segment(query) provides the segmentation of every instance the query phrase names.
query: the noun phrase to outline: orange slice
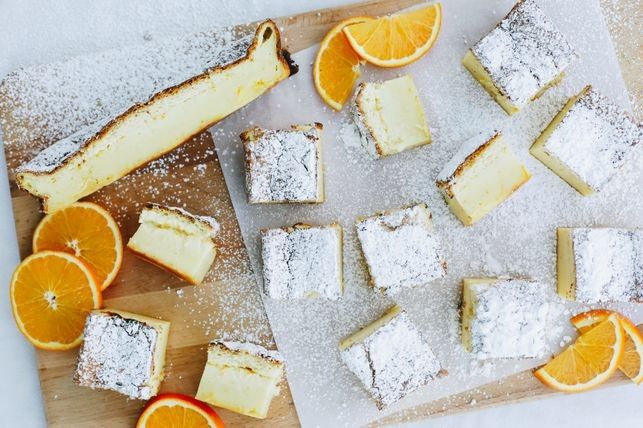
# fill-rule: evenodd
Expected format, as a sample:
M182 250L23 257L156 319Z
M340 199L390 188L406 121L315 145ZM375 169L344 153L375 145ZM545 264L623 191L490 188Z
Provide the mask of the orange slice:
M634 323L630 320L622 315L618 314L620 322L625 334L624 354L618 368L635 383L638 385L643 381L643 335ZM582 313L575 316L570 320L575 327L582 333L591 329L599 323L605 320L612 312L608 310L598 309Z
M135 428L223 428L224 423L213 409L201 402L185 395L173 393L169 393L160 395L149 401L139 418Z
M27 257L16 269L11 280L10 291L13 314L19 329L32 344L41 349L56 350L66 350L77 346L81 343L85 319L89 311L100 307L102 303L101 291L90 269L76 257L63 252L43 251Z
M378 19L348 26L343 31L352 47L358 55L370 63L383 67L400 67L414 62L428 52L435 42L440 31L442 18L442 11L440 2L429 6L390 16L382 17Z
M617 315L612 314L594 328L580 335L576 341L546 365L534 372L535 376L545 385L562 392L581 392L601 384L607 380L616 371L624 350L625 336Z
M33 241L33 253L45 250L61 251L74 255L82 260L93 272L102 290L108 287L116 276L121 266L123 250L122 239L118 226L109 213L98 205L87 202L77 202L65 208L49 214L43 218L34 232Z
M316 89L323 100L334 109L339 111L350 96L355 83L360 74L359 67L363 61L355 52L348 42L342 30L348 25L370 21L374 18L364 17L353 17L340 22L328 32L322 41L313 68L313 76Z

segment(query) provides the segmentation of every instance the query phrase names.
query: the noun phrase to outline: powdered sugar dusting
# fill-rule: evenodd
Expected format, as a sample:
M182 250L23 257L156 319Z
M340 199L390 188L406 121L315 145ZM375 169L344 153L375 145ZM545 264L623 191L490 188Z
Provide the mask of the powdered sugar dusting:
M514 280L502 280L492 283L481 283L471 284L469 289L472 295L473 310L471 326L471 352L477 358L505 358L542 357L548 351L546 337L549 306L547 300L546 285L533 281L513 279Z
M486 36L470 49L490 75L495 85L513 104L522 107L566 69L577 56L563 34L559 31L533 0L521 0L503 20Z
M253 203L262 202L308 202L320 200L323 196L323 186L318 185L322 178L319 174L321 161L320 154L320 130L313 124L302 129L282 130L263 130L256 128L246 132L250 134L244 142L244 147L246 155L246 185L249 201Z
M337 299L341 297L343 284L342 273L342 237L341 230L336 226L318 226L308 227L296 226L292 228L281 228L262 231L262 254L264 285L264 290L267 296L275 299L313 297L319 296L331 299Z
M356 225L358 237L368 265L372 283L377 288L391 295L395 294L404 288L425 285L437 278L443 277L446 272L446 263L440 253L440 247L438 239L433 230L430 212L424 203L407 208L384 212L360 221Z
M55 141L68 136L94 123L106 124L106 119L118 116L134 105L146 102L156 93L180 83L211 68L229 63L243 56L246 52L252 39L252 34L237 39L231 30L220 30L209 33L200 33L178 38L155 41L133 46L76 57L65 61L22 69L7 76L0 89L0 108L9 112L11 123L22 125L20 129L13 129L12 133L20 133L10 140L31 141L36 140Z
M576 300L587 303L643 301L643 230L631 230L607 228L576 228L571 230L576 271Z
M425 385L440 374L441 366L430 347L424 342L420 334L409 319L407 315L402 311L386 323L378 328L363 340L341 351L342 360L359 379L362 383L364 388L372 395L380 407L385 407L397 401L404 396Z
M643 140L643 126L635 122L630 115L609 101L595 90L590 87L571 107L553 131L545 143L545 150L564 164L594 190L598 191L613 177Z
M84 342L79 355L74 381L80 385L89 387L116 391L135 399L149 399L157 392L160 379L153 379L154 367L154 352L166 352L155 348L159 334L155 327L134 319L126 319L117 314L105 312L103 313L92 313L88 315L84 331Z

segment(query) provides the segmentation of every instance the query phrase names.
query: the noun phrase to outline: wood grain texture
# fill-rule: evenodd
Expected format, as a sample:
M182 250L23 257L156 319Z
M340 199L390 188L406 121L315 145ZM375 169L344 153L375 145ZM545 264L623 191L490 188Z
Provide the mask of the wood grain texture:
M216 242L220 250L213 268L201 286L191 286L125 251L123 266L115 282L105 293L105 305L170 320L172 324L167 359L167 376L161 390L195 394L206 356L205 347L208 341L221 335L242 336L244 332L255 332L256 341L269 346L274 342L252 273L247 255L210 134L206 133L194 138L175 151L133 173L87 198L104 206L116 217L126 241L135 231L140 208L148 201L184 206L196 213L215 213L223 228ZM38 351L38 362L43 396L49 425L55 427L132 426L144 403L128 400L119 394L76 387L71 381L77 350L58 353ZM529 370L470 391L405 410L374 422L376 426L443 415L548 396L556 393L539 384ZM377 0L332 9L328 9L274 19L282 29L285 46L293 53L319 42L327 30L340 20L357 15L381 15L417 4L421 0ZM31 252L31 236L41 216L38 201L16 188L12 172L26 157L25 145L33 142L19 140L20 132L12 132L12 123L7 123L4 133L13 209L21 257L26 257ZM280 396L273 401L268 419L260 421L222 410L220 414L229 426L299 426L297 415L288 387L285 383ZM635 105L640 105L641 89L640 74L627 58L638 57L637 43L631 43L626 32L616 32L616 43L631 54L619 52L619 59L626 62L624 76ZM608 385L628 382L623 376L616 376ZM41 147L52 142L36 141Z

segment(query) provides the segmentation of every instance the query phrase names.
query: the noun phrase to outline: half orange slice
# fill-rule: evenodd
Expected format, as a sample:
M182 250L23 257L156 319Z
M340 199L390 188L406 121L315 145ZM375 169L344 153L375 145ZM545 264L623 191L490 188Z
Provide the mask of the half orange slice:
M440 3L436 3L429 6L390 16L386 16L370 21L347 26L343 30L350 44L360 57L375 65L383 67L400 67L411 63L417 60L428 52L434 44L440 31L442 20L442 8Z
M345 35L342 31L346 26L370 21L374 18L364 17L353 17L340 22L328 32L322 41L313 68L313 76L316 89L323 100L334 109L339 111L350 96L356 81L360 74L359 66L364 61L355 52L347 40Z
M576 341L546 365L534 372L535 376L545 385L562 392L579 392L587 390L603 383L610 378L617 369L624 352L625 334L616 314L611 314L594 328L580 335Z
M623 329L625 334L624 353L618 368L637 385L643 382L643 334L631 320L619 314L619 320ZM598 324L608 318L612 312L604 309L596 309L576 315L570 320L575 327L582 333L590 330Z

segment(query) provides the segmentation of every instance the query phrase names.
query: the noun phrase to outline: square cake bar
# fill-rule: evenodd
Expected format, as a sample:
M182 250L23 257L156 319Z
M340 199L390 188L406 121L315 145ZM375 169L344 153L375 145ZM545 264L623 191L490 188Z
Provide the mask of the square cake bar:
M322 226L314 226L303 224L297 224L291 227L261 230L264 287L264 291L267 296L274 299L294 299L320 297L330 299L339 299L343 292L343 232L340 224L334 224Z
M557 260L558 294L565 298L589 304L603 302L643 302L643 229L589 228L557 228Z
M353 118L359 131L363 145L370 154L377 158L394 154L416 147L431 143L431 138L429 128L426 121L424 110L415 85L410 75L406 75L398 78L382 82L363 82L357 88L352 107Z
M515 191L529 180L531 176L524 165L514 154L508 144L502 141L500 132L495 132L491 134L483 133L475 136L463 144L461 148L455 155L444 167L437 179L437 186L445 198L451 210L461 221L466 226L471 225L479 220L508 198Z
M288 130L269 130L256 127L241 133L245 155L246 169L246 190L249 204L270 203L320 203L324 201L324 186L321 139L323 124L315 123L310 125L294 125Z
M208 357L196 395L198 400L248 416L261 419L266 418L272 399L279 394L278 386L283 376L284 363L279 353L252 343L213 341L208 345Z
M495 28L472 47L464 57L463 64L486 90L508 114L515 114L529 102L562 79L563 73L576 57L574 51L564 36L554 25L533 0L520 0L509 13Z
M126 246L137 255L146 260L164 269L193 284L200 284L212 265L216 255L216 247L213 241L221 228L215 219L211 217L194 215L181 208L163 206L156 204L148 204L143 210L139 218L139 227Z
M465 348L477 359L500 358L527 358L542 356L547 351L546 336L547 318L549 307L546 297L546 290L543 284L531 280L515 279L463 278L462 341Z
M577 95L569 99L563 108L554 118L530 149L530 153L538 159L583 195L589 195L602 189L618 171L643 139L643 127L629 115L591 87L587 86Z
M357 377L376 402L378 408L383 409L436 378L446 374L430 347L426 344L406 313L397 306L393 306L380 318L344 340L340 344L341 358L347 366Z
M424 285L446 274L446 262L441 256L439 240L434 231L430 212L426 204L422 203L410 207L381 212L359 220L356 225L357 233L370 275L371 282L374 287L390 295L394 294L405 288Z
M84 341L81 347L73 380L76 384L94 389L102 389L115 391L134 399L146 400L156 395L164 375L165 355L170 326L169 322L131 313L109 309L91 311L86 320L84 331Z

